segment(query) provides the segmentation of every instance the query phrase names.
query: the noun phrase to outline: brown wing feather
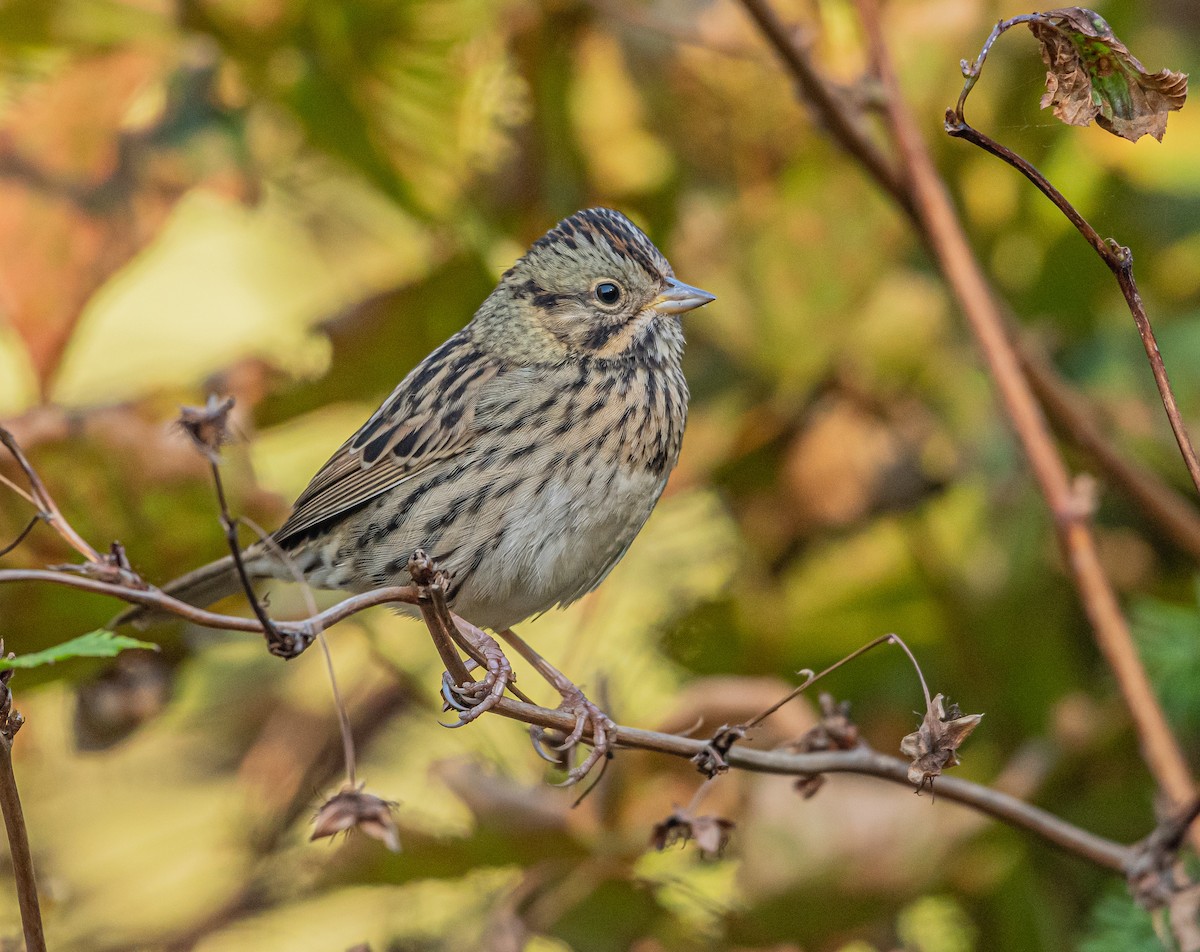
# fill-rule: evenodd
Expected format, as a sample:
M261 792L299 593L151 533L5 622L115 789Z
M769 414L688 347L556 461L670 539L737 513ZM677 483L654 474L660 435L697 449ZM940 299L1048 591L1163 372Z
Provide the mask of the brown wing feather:
M295 503L292 514L274 537L284 546L310 530L351 511L415 475L433 463L459 454L471 443L475 409L482 389L499 371L499 364L476 348L464 332L452 337L414 369L359 431L346 442L317 473Z

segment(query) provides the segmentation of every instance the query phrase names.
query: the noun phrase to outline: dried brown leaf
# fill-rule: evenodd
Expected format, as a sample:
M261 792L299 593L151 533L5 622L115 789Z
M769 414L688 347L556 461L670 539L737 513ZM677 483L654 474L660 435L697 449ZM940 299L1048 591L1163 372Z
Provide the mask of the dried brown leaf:
M907 777L920 789L929 784L946 769L959 765L957 750L980 722L982 714L962 715L957 706L953 704L947 713L944 695L938 694L933 698L918 730L906 736L901 742L900 751L912 761Z
M1135 141L1148 134L1161 141L1166 129L1168 111L1181 109L1187 97L1187 75L1165 69L1151 75L1114 34L1105 20L1093 11L1073 6L1040 14L1028 24L1041 46L1043 58L1047 66L1046 91L1041 101L1042 108L1052 107L1056 117L1069 124L1087 126L1092 120L1111 133Z

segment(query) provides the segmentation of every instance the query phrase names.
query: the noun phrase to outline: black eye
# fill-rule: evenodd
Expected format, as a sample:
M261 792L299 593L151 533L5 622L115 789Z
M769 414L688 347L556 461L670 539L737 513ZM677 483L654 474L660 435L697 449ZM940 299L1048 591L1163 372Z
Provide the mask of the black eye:
M602 304L610 306L614 305L621 299L621 288L616 284L608 280L597 285L595 289L595 297Z

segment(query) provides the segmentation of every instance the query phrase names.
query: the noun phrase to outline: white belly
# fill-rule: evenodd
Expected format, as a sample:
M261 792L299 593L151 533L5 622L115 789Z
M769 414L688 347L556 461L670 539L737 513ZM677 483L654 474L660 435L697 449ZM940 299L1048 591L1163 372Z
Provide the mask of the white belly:
M532 482L525 493L513 498L503 540L485 565L464 584L455 601L455 611L477 624L500 629L555 606L572 602L598 585L620 558L647 519L661 493L665 480L644 471L632 472L615 472L599 504L587 501L592 494L581 492L579 477L552 481L540 495L532 496ZM608 481L592 474L600 486Z

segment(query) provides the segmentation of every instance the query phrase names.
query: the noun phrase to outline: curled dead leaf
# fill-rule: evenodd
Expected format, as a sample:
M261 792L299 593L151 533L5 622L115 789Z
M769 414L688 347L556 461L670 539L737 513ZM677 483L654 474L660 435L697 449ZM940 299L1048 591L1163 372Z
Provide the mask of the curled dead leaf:
M917 788L918 792L940 775L944 770L959 765L957 750L980 722L982 714L962 715L956 704L947 713L944 695L938 693L932 700L918 730L904 737L900 746L901 753L912 761L908 771L908 778Z
M1114 34L1106 21L1095 12L1078 6L1034 15L1027 25L1041 44L1042 56L1047 66L1046 91L1041 101L1041 108L1053 107L1054 116L1069 124L1087 126L1093 119L1105 130L1134 142L1147 133L1160 141L1165 133L1168 111L1181 109L1187 97L1187 74L1164 69L1151 75Z

